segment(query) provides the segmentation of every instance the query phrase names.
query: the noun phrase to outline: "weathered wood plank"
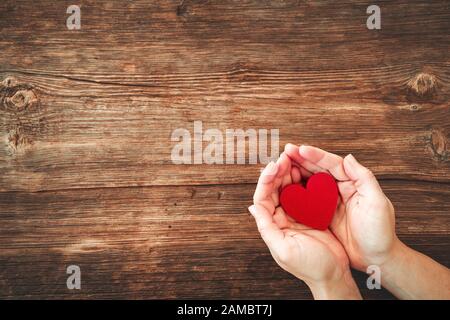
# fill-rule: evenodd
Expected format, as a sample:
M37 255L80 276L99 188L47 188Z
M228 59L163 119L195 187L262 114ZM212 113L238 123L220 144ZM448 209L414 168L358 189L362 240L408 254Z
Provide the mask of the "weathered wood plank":
M0 151L1 190L49 190L69 188L158 185L174 184L245 183L254 182L258 174L258 166L174 165L171 160L171 152L176 143L171 141L171 133L178 128L186 128L194 139L193 120L203 121L203 129L216 128L225 133L226 129L280 129L280 147L289 142L314 144L343 155L352 152L376 173L386 177L449 182L450 176L449 147L450 123L446 120L450 114L448 103L430 103L389 105L383 102L341 101L315 102L294 95L290 98L223 96L203 96L199 93L188 97L152 97L152 88L142 87L138 92L123 86L106 87L102 85L72 81L59 82L53 78L33 77L5 78L20 83L15 85L3 85L3 106L1 128L4 144ZM31 85L36 89L27 89Z
M448 62L449 5L444 1L412 1L404 0L380 3L383 10L382 29L374 32L366 29L366 1L269 1L200 1L196 0L174 1L78 1L82 8L82 29L76 32L68 31L65 25L67 3L42 0L38 2L5 0L0 5L0 19L3 68L17 68L77 75L91 81L97 75L114 82L122 80L115 74L121 74L128 81L137 81L130 78L130 74L141 74L206 73L213 71L230 71L230 64L239 67L258 66L263 70L291 71L298 70L352 69L371 66L375 68L409 62L422 66L435 62Z
M181 167L170 165L170 133L176 128L191 128L193 120L203 120L207 128L280 128L281 144L291 142L315 144L338 153L354 153L378 174L396 178L450 181L448 156L450 75L448 29L448 4L441 2L399 2L383 5L383 28L378 32L369 32L364 25L365 3L302 2L294 1L279 3L257 1L208 3L194 1L170 2L95 3L89 0L83 3L83 28L78 32L69 32L61 22L63 8L49 1L40 2L41 11L26 1L16 2L2 1L0 75L3 80L1 126L4 144L0 151L1 190L49 190L69 188L158 185L164 184L247 183L255 180L257 173L255 166L221 167ZM8 84L8 76L13 76L20 85ZM37 103L33 107L26 98Z
M2 266L0 273L1 297L21 296L26 297L72 297L173 298L205 297L228 298L306 298L310 295L306 287L278 268L258 234L253 221L245 209L251 200L254 185L224 185L220 186L193 186L134 188L115 188L27 193L22 192L0 193L0 262ZM450 265L448 253L450 246L448 235L450 228L450 190L438 184L397 181L383 181L383 186L397 209L397 232L405 242L445 264ZM80 264L83 276L83 290L75 295L65 288L65 267L70 264ZM359 284L368 298L389 297L386 292L371 292L364 288L365 278L359 274Z
M275 266L246 211L261 165L174 165L170 158L172 131L177 128L192 130L192 121L202 120L206 129L280 128L280 146L288 142L313 144L343 155L351 152L376 173L397 209L397 232L404 241L449 267L450 163L449 159L450 113L450 8L446 1L412 1L378 2L382 8L382 30L370 31L365 27L366 1L150 1L82 1L82 30L69 32L65 26L67 2L6 0L0 2L0 231L0 297L170 298L311 298L308 288ZM67 264L80 264L83 274L83 291L71 294L65 286ZM390 298L389 293L364 290L365 275L355 274L366 298Z
M238 2L164 1L103 2L83 1L83 29L76 32L66 30L63 20L65 7L47 0L36 4L25 1L3 1L0 5L1 46L0 76L3 81L2 94L1 131L4 144L0 151L0 190L49 190L71 188L156 185L164 184L247 183L255 180L257 173L255 166L221 167L182 167L170 165L170 133L176 128L191 128L193 120L203 120L206 126L224 130L228 128L280 128L281 143L290 142L316 144L338 153L353 152L379 175L398 178L449 181L448 157L450 76L448 4L441 2L405 1L383 4L383 29L376 33L365 29L365 3L288 1L283 3L252 1Z

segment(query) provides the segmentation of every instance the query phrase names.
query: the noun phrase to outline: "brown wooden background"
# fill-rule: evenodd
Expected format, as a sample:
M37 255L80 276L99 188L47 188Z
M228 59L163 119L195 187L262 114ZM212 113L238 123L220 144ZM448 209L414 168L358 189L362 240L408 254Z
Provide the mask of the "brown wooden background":
M170 132L179 127L193 131L193 121L201 119L205 128L280 128L281 147L287 142L312 144L339 154L352 153L375 172L396 208L398 234L407 244L450 266L450 164L449 155L450 109L450 12L449 1L375 1L382 9L382 30L366 29L366 9L373 1L247 1L105 1L1 0L0 11L0 298L312 298L306 286L276 266L261 239L247 210L261 165L172 165ZM73 292L66 288L66 266L77 263L82 270L82 290ZM82 28L78 32L66 29L66 8L75 2L81 6ZM364 291L365 275L354 273L366 298L391 298L387 291Z

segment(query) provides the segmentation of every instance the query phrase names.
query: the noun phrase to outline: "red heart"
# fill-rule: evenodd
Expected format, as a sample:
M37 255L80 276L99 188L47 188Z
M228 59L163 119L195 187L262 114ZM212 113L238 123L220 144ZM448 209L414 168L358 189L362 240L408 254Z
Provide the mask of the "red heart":
M326 173L317 173L310 177L306 185L306 189L300 184L292 184L287 186L281 191L280 200L281 205L286 213L300 223L315 229L323 230L327 229L333 217L337 206L338 196L338 190L337 185L332 176Z

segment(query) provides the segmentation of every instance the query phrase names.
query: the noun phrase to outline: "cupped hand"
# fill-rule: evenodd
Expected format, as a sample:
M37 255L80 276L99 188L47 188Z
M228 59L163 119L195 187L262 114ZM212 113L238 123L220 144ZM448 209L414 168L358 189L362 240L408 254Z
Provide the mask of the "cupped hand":
M353 298L358 298L359 294L354 283L349 270L349 261L344 249L337 239L329 230L323 231L318 231L297 223L290 217L286 215L279 202L279 193L283 187L292 183L300 183L301 175L299 168L292 165L291 159L283 153L276 163L270 162L261 173L254 195L254 204L249 209L255 219L260 233L276 262L284 269L305 282L311 289L317 298L323 297L331 292L353 294Z
M288 143L285 148L285 153L301 173L302 177L306 178L317 172L329 172L337 181L340 197L335 215L331 224L330 229L344 247L348 255L352 267L365 272L367 267L374 264L379 266L388 261L399 241L395 233L395 220L394 209L390 201L385 195L372 172L363 166L350 154L343 159L339 156L311 146L296 146Z

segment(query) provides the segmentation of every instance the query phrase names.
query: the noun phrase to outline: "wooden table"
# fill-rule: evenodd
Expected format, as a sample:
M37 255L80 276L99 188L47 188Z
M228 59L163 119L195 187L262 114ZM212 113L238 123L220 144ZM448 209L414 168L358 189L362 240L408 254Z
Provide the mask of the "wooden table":
M367 29L367 1L189 1L100 1L4 0L0 2L0 280L0 298L312 298L307 286L276 266L247 212L261 165L173 164L171 134L177 127L193 131L193 121L202 121L204 129L253 128L280 129L280 148L287 142L312 144L341 155L352 153L375 173L396 208L398 235L403 241L449 267L450 263L450 162L449 158L450 106L450 9L448 1L376 1L381 8L381 30ZM66 8L75 1L81 6L81 30L66 29ZM82 275L82 290L66 289L66 267L78 264ZM365 289L366 274L354 273L365 298L392 298L386 291Z

